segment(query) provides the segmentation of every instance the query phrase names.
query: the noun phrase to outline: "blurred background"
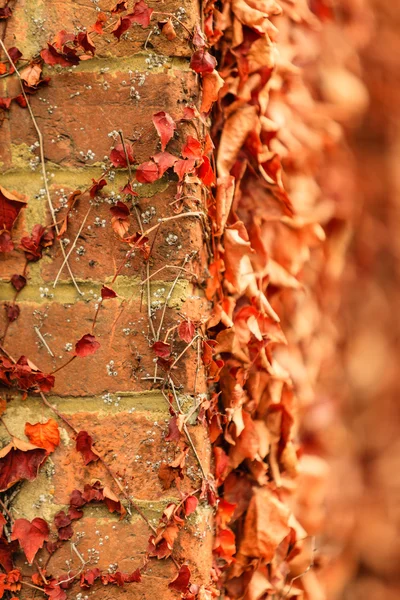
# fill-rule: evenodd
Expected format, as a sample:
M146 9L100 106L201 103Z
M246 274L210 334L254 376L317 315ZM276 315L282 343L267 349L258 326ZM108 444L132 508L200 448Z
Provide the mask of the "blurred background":
M329 172L325 186L330 190L344 186L343 209L330 224L331 261L321 285L320 296L325 313L336 314L327 327L334 326L336 345L321 368L316 403L307 410L302 434L310 451L327 459L329 467L329 484L324 484L316 476L308 489L311 496L328 498L322 518L324 535L316 540L316 558L329 600L398 600L400 596L400 363L400 50L400 4L392 0L352 0L341 4L342 29L335 29L336 39L328 35L331 55L348 52L343 63L359 76L369 96L369 104L363 107L362 90L346 81L326 93L338 107L350 106L345 120L348 146L336 160L339 167ZM333 255L339 243L349 244L343 262L339 266ZM331 281L334 270L340 271L340 292L335 294ZM352 232L346 229L345 218L352 222ZM351 111L352 97L357 104ZM309 495L303 502L312 502Z

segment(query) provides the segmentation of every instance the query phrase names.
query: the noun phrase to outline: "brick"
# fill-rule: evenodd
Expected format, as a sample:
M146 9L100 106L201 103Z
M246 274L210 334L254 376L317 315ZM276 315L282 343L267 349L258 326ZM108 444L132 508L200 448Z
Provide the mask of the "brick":
M138 391L150 388L155 370L155 354L150 349L148 340L149 332L145 307L140 308L140 297L135 297L122 311L118 298L105 302L96 322L95 334L101 346L95 355L75 360L56 374L55 394L67 396L82 396L122 391ZM14 356L27 355L43 372L51 372L66 362L71 356L71 352L66 351L66 344L74 344L83 335L91 331L96 301L88 299L88 302L79 301L74 304L61 304L55 301L41 304L30 302L20 302L21 314L17 320L10 324L8 336L4 346ZM174 371L175 383L191 393L193 389L196 367L196 349L192 346L182 358ZM176 324L176 311L172 309L166 312L165 330ZM52 357L39 339L35 327L39 328L54 356ZM200 368L197 391L204 391L204 378ZM185 347L185 343L178 341L173 346L177 356ZM2 312L0 326L2 331L5 325L5 316ZM163 377L164 373L158 368L158 375Z
M84 560L88 562L86 569L98 567L102 572L108 572L110 564L117 565L118 570L129 573L142 566L150 532L146 524L137 516L120 521L117 517L106 515L105 511L99 508L87 508L83 518L74 524L74 535L71 541L67 541L50 559L47 569L48 573L64 574L67 579L70 570L80 571L81 561L77 554L71 550L71 543L73 543ZM129 584L120 589L115 585L104 587L99 581L89 590L82 590L76 582L68 592L69 597L75 597L80 592L90 595L95 594L98 598L122 597L137 600L151 600L158 595L163 599L174 600L178 597L177 593L168 589L168 583L176 576L176 568L171 559L163 560L151 559L142 574L142 582ZM174 558L180 562L186 562L191 570L193 583L208 582L211 563L211 529L204 517L199 531L195 518L191 517L178 536ZM38 553L39 564L47 560L47 552L43 550ZM189 544L197 530L196 544ZM23 574L29 574L30 568L25 565ZM120 544L123 538L125 544Z
M109 23L116 23L118 16L110 16L109 9L116 4L116 0L101 0L95 3L90 0L72 0L60 3L49 0L33 3L28 0L21 0L13 8L13 18L8 21L6 32L5 42L8 47L17 44L27 59L46 47L47 41L51 41L59 30L75 31L83 27L88 28L95 23L97 17L96 8L100 8L109 18ZM103 36L93 35L93 41L96 46L96 55L100 57L127 57L144 50L145 43L152 29L157 29L157 21L162 19L162 15L158 18L154 16L151 23L151 27L143 29L139 26L134 26L126 36L119 42L110 32L111 26ZM147 49L166 56L190 56L190 45L188 41L188 35L184 28L174 22L178 36L172 41L168 41L164 36L153 34L147 42ZM179 8L185 9L184 24L191 30L199 18L199 3L195 0L147 0L147 4L158 11L175 12ZM130 8L134 3L129 2Z
M125 61L115 69L110 69L103 73L95 61L89 61L75 69L64 70L53 75L49 86L41 89L30 98L32 109L43 136L46 160L64 167L80 167L96 162L100 164L109 153L114 141L107 136L111 131L122 130L127 141L133 141L135 156L139 164L159 150L159 140L151 119L154 113L163 110L178 119L182 117L185 104L193 104L197 95L196 75L192 72L180 69L170 68L158 73L146 71L146 62L142 58L133 62ZM13 145L25 144L29 147L37 141L37 135L28 111L13 103L1 129L6 141L0 147L0 160L3 164L3 170L14 168L11 140ZM17 78L7 78L3 83L3 95L12 96L20 93ZM140 100L131 99L130 90L132 83L140 93ZM84 158L89 150L95 153L95 158L89 161ZM108 69L106 60L102 67ZM144 85L138 86L142 79Z

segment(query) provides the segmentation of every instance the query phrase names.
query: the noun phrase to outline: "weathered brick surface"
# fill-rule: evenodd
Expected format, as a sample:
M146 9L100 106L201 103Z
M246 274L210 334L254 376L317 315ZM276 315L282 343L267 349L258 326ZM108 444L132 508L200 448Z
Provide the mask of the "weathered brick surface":
M109 156L114 140L107 135L114 131L122 130L127 141L134 142L134 153L139 164L157 152L158 137L150 119L154 113L165 109L175 118L182 118L185 104L192 104L196 97L196 75L187 70L187 63L182 63L181 68L175 68L169 63L168 68L161 68L159 73L153 73L146 68L145 57L134 61L119 61L117 67L107 68L107 61L90 60L75 69L65 69L58 74L52 75L51 85L42 89L31 98L31 105L44 138L45 154L47 160L65 167L81 167L89 164L100 163ZM37 141L37 135L28 112L17 105L12 105L9 114L2 127L3 140L0 146L0 160L3 164L3 169L13 168L12 145L26 144L30 146ZM18 81L14 79L3 80L2 96L13 96L20 93ZM131 85L140 92L140 100L131 98ZM90 149L96 156L89 161L86 157Z
M36 2L29 0L20 0L13 9L16 17L7 24L5 43L9 46L14 46L18 41L18 46L24 54L31 55L37 53L45 46L47 41L51 40L60 29L75 31L77 27L89 29L96 21L98 12L97 7L109 17L109 25L117 22L118 16L111 16L109 10L117 4L116 0L100 0L96 2L89 0L74 0L68 3L54 0L43 0ZM111 33L112 26L108 28L103 36L96 35L93 39L96 46L96 54L101 57L130 56L142 50L149 34L149 29L143 29L137 25L127 35L122 37L119 43ZM188 43L188 34L185 29L175 22L176 31L178 35L173 41L169 41L162 35L152 34L147 43L147 48L151 51L168 56L189 56L191 47ZM198 20L198 2L194 0L148 0L147 4L157 11L178 13L178 9L184 10L180 19L190 30ZM163 21L163 15L154 16L151 23L157 31L157 21ZM133 5L132 0L129 4L129 10Z
M177 27L178 36L173 42L135 26L118 44L108 32L101 38L96 35L97 56L73 69L47 69L52 83L31 97L32 110L42 132L52 201L56 210L73 190L86 188L101 175L103 158L109 154L114 142L108 133L122 129L125 139L133 144L137 165L161 149L159 140L151 121L152 114L163 109L179 120L186 105L197 103L197 78L189 69L190 48L184 29ZM88 430L108 465L155 526L170 499L181 499L176 487L164 491L157 473L161 462L176 457L175 443L164 441L170 412L160 390L152 391L155 366L147 314L147 289L139 284L146 276L143 257L136 252L113 285L120 297L104 302L97 319L95 334L102 347L94 356L76 360L56 374L56 385L49 398L78 430ZM13 357L28 356L42 371L51 372L73 356L69 346L90 331L102 283L111 282L129 247L122 245L111 228L109 208L126 182L127 170L117 170L115 178L102 192L103 201L95 203L69 263L85 296L78 295L65 268L55 289L51 286L63 260L58 243L44 252L44 259L28 267L28 285L18 297L21 315L9 328L4 346ZM188 252L199 253L179 280L168 303L162 335L185 316L204 320L209 306L195 280L201 285L207 272L202 227L199 219L183 218L160 227L152 252L149 271L156 274L150 284L151 303L159 302L154 321L157 330L164 302L177 271L160 267L181 265ZM50 217L35 146L37 138L29 113L14 104L4 120L0 134L0 167L3 187L26 194L28 202L13 233L17 241L37 223L48 224ZM66 507L71 491L97 478L117 492L116 484L100 463L85 466L81 455L76 451L72 431L59 419L62 441L35 482L24 484L12 507L18 517L42 516L51 522L55 512ZM111 563L118 563L118 569L128 572L142 565L150 530L134 510L122 521L99 506L87 507L83 519L75 524L73 541L86 561L90 547L99 552L99 568L107 570ZM13 8L13 17L6 24L5 45L19 47L27 58L37 53L58 30L89 26L96 20L96 7L106 11L116 2L83 0L65 2L20 0ZM181 563L187 560L196 583L208 583L211 564L212 518L210 509L201 504L180 533L173 556ZM128 598L133 600L172 599L178 595L167 588L176 571L172 561L150 560L141 583L122 588L97 586L86 593L102 598ZM196 343L184 355L172 373L184 411L190 411L196 401L196 394L206 391L205 373L197 367L198 348ZM156 224L159 218L174 215L176 182L173 176L150 186L137 186L139 210L156 209L145 228ZM24 425L55 416L36 398L11 402L5 418L14 435L24 439ZM8 279L23 270L25 260L17 249L2 259L0 267L0 298L10 301L14 293ZM198 0L148 0L154 10L174 12L183 7L188 15L184 23L191 29L199 19ZM72 560L71 567L80 568L78 557L68 541L49 562L47 572L57 576L68 571L67 560ZM210 448L204 427L190 425L190 432L206 474L210 468ZM199 466L191 450L180 490L186 492L200 488ZM75 205L65 236L73 242L89 206L87 197ZM20 93L16 77L0 80L0 96ZM178 153L184 136L180 125L168 149ZM174 356L178 356L187 346L174 335ZM67 596L74 599L81 590L76 583ZM8 433L0 428L0 440L3 446L8 442ZM131 98L131 85L140 92L140 100ZM4 310L0 315L0 331L5 330ZM177 236L176 244L167 243L169 233ZM132 233L139 228L132 213ZM46 552L42 551L38 562L47 560ZM56 211L60 222L66 209ZM85 158L89 149L95 154L94 158ZM164 376L160 366L156 376ZM189 194L198 194L193 186Z
M108 300L104 302L96 321L95 334L101 346L95 355L80 359L76 359L57 373L54 393L63 396L92 396L96 394L113 393L120 391L139 391L150 387L154 373L156 356L149 346L150 331L145 307L140 308L140 295L136 293L124 306L116 299ZM5 347L17 360L22 354L30 357L44 373L52 372L70 359L75 342L91 330L97 302L94 298L95 294L89 294L88 302L81 301L65 304L50 300L41 304L29 302L20 302L21 313L19 318L10 325ZM182 385L186 392L191 392L194 384L196 350L195 345L185 353L174 371L175 385ZM165 331L177 322L176 307L183 308L183 299L177 298L175 309L169 310L165 320ZM176 357L185 349L186 343L178 341L175 346ZM46 341L48 349L44 346L37 333L37 327ZM3 330L5 323L5 317L2 313L1 320ZM200 372L200 385L203 380ZM163 373L159 367L158 375Z

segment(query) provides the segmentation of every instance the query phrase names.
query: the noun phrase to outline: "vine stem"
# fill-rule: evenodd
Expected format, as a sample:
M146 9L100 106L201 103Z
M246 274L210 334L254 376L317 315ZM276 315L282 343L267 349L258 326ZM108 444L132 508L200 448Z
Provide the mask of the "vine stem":
M12 523L14 520L12 515L5 504L1 498L0 500L0 504L3 510L6 514Z
M128 252L123 263L119 266L113 278L111 283L114 283L120 272L123 268L126 262L130 257L136 248L137 249L140 242L151 233L159 228L163 223L182 218L187 217L204 217L204 213L199 211L194 211L192 212L182 213L174 216L161 218L157 224L144 231L139 238L135 243L134 247Z
M39 327L35 326L34 325L34 329L41 342L42 342L49 354L54 358L55 356L51 349L47 343L40 330Z
M190 37L191 35L192 37L192 33L188 27L177 17L173 13L167 12L157 11L153 11L152 15L163 15L173 19L177 22L186 30Z
M23 96L27 104L27 106L30 116L38 137L42 172L47 199L54 227L58 237L59 230L49 190L45 161L43 137L34 115L29 101L24 89L21 76L16 66L8 52L2 40L0 38L0 45L14 70L18 78ZM81 296L83 294L76 281L69 263L67 261L67 267L73 283L77 291ZM59 243L64 260L66 256L65 249L60 238Z
M207 480L207 477L196 449L187 427L186 422L183 426L183 430L190 446L197 461L204 480ZM171 386L176 404L180 413L183 414L182 411L179 399L176 392L174 384L170 376L169 376L168 380L170 386Z
M0 417L0 421L3 425L7 432L10 437L12 438L14 437L10 430L9 429L3 418L4 417Z
M191 341L184 349L174 361L171 365L171 369L173 368L186 352L193 344L196 340L200 338L201 337L199 334L195 336L194 337Z
M101 463L110 476L114 481L119 489L121 493L125 498L132 506L138 513L146 523L153 533L156 533L156 530L150 522L147 517L140 508L131 498L127 493L119 480L112 470L106 462L104 458L98 453L99 459ZM43 392L40 392L40 395L45 405L50 408L77 436L79 432L73 424L55 407L49 403Z
M82 232L84 226L89 216L92 209L92 205L91 204L86 214L83 219L80 227L71 247L67 255L65 255L64 260L58 272L53 284L53 288L55 288L57 284L59 278L66 263L67 264L68 264L68 260L75 247L80 236Z
M141 281L140 285L144 285L150 279L151 279L157 275L157 274L165 269L176 269L184 271L192 276L197 278L197 274L181 266L175 265L163 265L165 266L161 267L150 276L151 277L144 279L146 280Z
M181 272L179 271L174 281L171 286L167 296L164 303L163 310L157 333L156 341L158 341L160 337L161 333L161 330L164 322L166 311L167 306L169 301L181 275ZM190 257L186 256L181 267L184 268Z

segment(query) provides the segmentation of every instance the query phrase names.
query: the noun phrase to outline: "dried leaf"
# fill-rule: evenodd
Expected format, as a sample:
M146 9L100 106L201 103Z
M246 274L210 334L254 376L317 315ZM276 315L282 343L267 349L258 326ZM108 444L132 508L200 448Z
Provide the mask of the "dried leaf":
M49 528L46 522L40 518L34 518L31 523L27 519L22 518L15 520L13 525L11 539L14 540L18 540L24 552L29 563L32 563L38 550L43 547L44 542L49 539Z
M176 129L176 125L174 120L167 112L162 111L154 114L152 120L154 125L161 140L161 147L162 151L164 151L168 143L172 138Z
M25 434L31 443L38 447L43 448L49 453L53 452L60 442L60 434L57 422L51 418L46 423L37 423L33 425L27 422L25 425Z
M26 479L30 481L34 480L37 476L40 467L47 457L47 452L43 449L26 442L13 437L11 442L0 451L0 490L1 492L6 490L19 481Z
M85 334L75 345L75 355L79 357L86 357L95 353L100 347L100 343L96 341L95 336L89 334Z

